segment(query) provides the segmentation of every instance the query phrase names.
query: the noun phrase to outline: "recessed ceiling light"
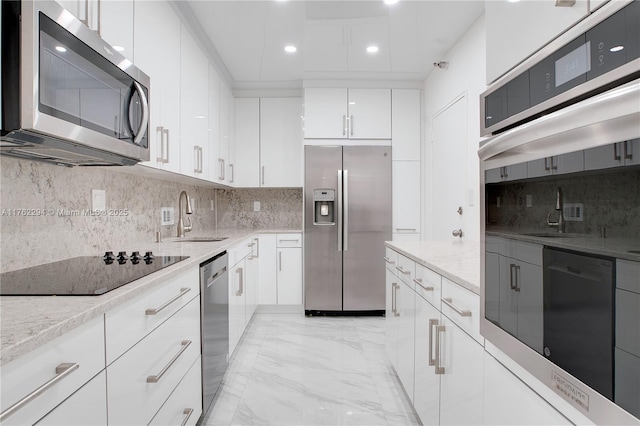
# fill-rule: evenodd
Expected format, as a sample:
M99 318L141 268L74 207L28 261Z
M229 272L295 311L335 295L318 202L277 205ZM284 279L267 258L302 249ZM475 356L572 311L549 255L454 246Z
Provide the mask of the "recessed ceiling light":
M373 53L377 53L379 50L378 46L374 45L371 45L366 48L366 50L367 52L373 54Z
M610 52L616 52L620 51L624 49L624 46L620 45L616 46L615 46L611 48L610 47Z
M388 5L392 5L398 3L399 0L384 0L384 3Z
M198 115L194 117L197 119L204 119L207 117L203 115Z
M124 47L120 46L112 46L114 50L119 51L117 52L122 52L126 49Z
M63 53L67 51L68 50L64 47L62 46L56 46L55 49L59 52Z
M297 51L297 47L293 45L286 45L284 48L284 50L288 53L295 53Z

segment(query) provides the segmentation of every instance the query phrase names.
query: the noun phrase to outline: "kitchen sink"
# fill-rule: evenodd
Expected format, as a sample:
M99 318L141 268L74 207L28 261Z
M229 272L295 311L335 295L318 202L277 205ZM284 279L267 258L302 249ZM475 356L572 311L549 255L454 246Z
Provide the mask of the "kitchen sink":
M529 233L523 234L523 235L535 237L550 238L571 238L575 236L566 234L558 233L548 233L542 232L544 233Z
M179 238L174 241L178 242L219 242L224 240L228 238L229 237L193 237L189 238Z

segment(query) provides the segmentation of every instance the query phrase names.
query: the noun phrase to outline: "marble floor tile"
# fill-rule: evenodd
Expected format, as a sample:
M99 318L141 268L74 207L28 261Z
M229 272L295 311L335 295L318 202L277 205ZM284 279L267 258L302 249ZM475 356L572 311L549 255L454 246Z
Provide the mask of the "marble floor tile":
M385 323L382 317L307 317L297 314L256 313L230 360L229 367L217 396L207 425L416 425L420 423L390 363L385 350Z

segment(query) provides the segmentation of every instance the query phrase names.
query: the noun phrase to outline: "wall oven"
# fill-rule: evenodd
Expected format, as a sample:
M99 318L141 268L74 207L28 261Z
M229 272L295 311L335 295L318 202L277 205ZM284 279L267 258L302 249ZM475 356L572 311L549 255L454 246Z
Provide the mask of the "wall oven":
M149 78L124 57L62 7L56 1L2 1L2 93L0 153L70 166L77 165L131 165L149 159L148 135L149 117Z
M491 86L481 97L481 134L490 136L480 147L482 199L481 330L488 343L536 383L534 387L542 396L565 401L559 407L571 421L621 425L640 423L640 1L609 2Z

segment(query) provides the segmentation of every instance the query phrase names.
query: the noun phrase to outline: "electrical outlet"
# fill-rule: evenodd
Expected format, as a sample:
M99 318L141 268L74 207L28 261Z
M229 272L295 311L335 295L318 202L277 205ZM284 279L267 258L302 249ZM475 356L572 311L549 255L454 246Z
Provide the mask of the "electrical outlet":
M161 226L165 226L174 225L175 221L174 208L172 207L162 207L161 210Z
M577 221L579 222L583 221L584 215L584 208L583 203L564 203L563 208L563 214L565 221Z
M526 197L526 207L532 207L532 196L531 194L527 194Z
M215 209L214 200L210 200L210 209L211 211L215 211Z
M261 208L260 201L254 201L253 206L253 208L254 212L260 212Z
M496 199L496 202L498 209L501 205L501 201L500 197L496 197L497 201Z
M106 190L91 189L92 197L91 210L98 211L106 211Z

